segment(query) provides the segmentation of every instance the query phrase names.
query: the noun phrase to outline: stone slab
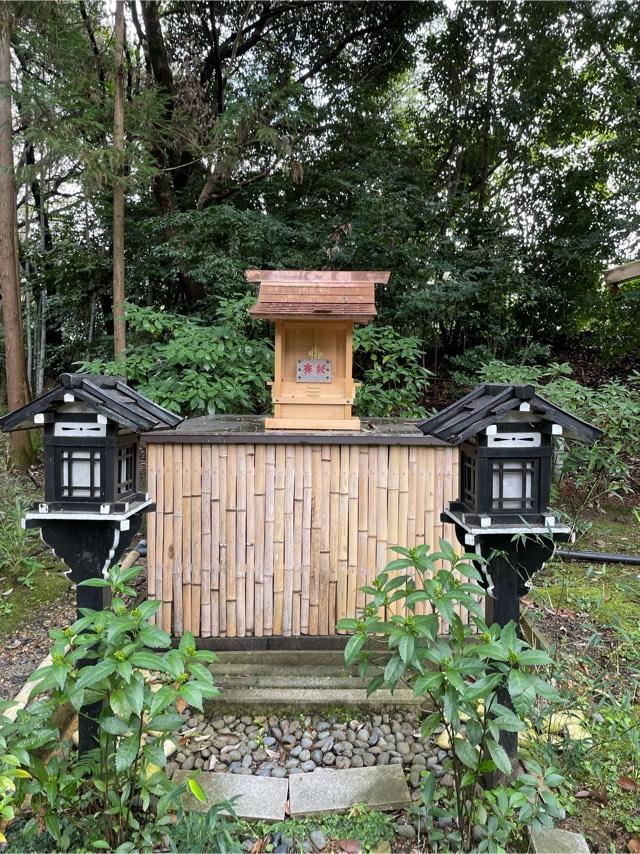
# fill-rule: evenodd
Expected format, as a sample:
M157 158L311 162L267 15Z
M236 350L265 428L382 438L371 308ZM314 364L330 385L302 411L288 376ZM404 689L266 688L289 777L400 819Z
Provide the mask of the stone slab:
M531 830L530 837L533 851L537 854L590 854L590 850L584 837L580 834L553 828L535 831Z
M311 773L296 775L289 777L289 810L292 817L347 811L356 804L364 803L372 809L383 810L392 810L411 804L411 797L401 765L389 765L337 770L329 770L319 769Z
M189 793L184 798L183 802L186 809L205 811L213 805L236 797L234 807L237 817L253 820L280 821L284 819L288 790L288 780L284 779L253 776L245 776L211 772L200 772L196 779L207 796L207 804L202 804ZM178 770L173 776L173 782L178 783L193 775L193 772Z

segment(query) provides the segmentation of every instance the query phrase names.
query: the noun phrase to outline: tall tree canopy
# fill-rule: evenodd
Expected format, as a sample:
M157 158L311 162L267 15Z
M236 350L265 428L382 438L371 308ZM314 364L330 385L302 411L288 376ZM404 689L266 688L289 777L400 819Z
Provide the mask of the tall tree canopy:
M430 368L464 353L520 357L578 341L597 347L607 357L638 351L638 283L610 292L603 286L603 267L638 255L639 195L640 15L633 5L601 0L586 3L445 2L182 2L129 0L126 6L124 191L127 300L152 312L139 321L130 346L168 335L152 311L170 311L206 323L250 290L242 275L246 267L369 268L392 270L391 284L380 295L380 322L418 339ZM109 5L98 0L13 4L14 158L17 164L20 256L32 388L75 361L109 356L113 348L112 261L113 187L120 179L122 157L113 146L114 24ZM269 333L264 327L246 327L243 333L257 341Z

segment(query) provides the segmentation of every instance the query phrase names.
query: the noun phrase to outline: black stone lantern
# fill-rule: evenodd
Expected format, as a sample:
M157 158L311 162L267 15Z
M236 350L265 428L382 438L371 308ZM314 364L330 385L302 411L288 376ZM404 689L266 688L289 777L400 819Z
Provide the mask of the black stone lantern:
M31 506L23 521L25 527L40 528L42 539L70 569L71 578L77 585L77 607L99 610L108 604L106 588L82 586L79 582L106 575L132 541L139 528L142 515L155 508L148 494L138 491L138 437L141 432L176 426L182 418L157 405L126 385L122 378L67 373L60 376L58 385L32 402L0 419L0 428L5 432L42 426L44 430L45 496ZM82 753L95 745L99 707L83 707L79 720L79 748Z
M486 604L486 623L504 626L513 620L519 626L519 599L528 591L531 578L553 554L557 542L568 542L573 535L570 527L561 523L549 507L554 437L594 442L602 436L602 431L548 402L530 386L491 384L485 383L433 417L417 423L423 434L437 437L460 447L458 500L450 503L441 516L443 522L454 524L457 538L467 552L474 551L487 562L480 566L488 593ZM517 733L502 733L500 742L513 759L517 752ZM501 702L510 702L505 695Z

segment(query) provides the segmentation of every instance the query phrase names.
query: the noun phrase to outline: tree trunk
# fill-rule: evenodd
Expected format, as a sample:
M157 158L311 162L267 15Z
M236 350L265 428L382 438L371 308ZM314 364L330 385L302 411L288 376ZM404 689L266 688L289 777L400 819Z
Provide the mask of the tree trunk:
M114 359L123 359L126 345L125 314L125 279L124 236L124 74L123 63L125 28L124 15L124 0L116 0L115 46L115 89L114 112L114 138L113 143L117 172L113 193L113 310L114 332Z
M23 340L20 285L18 275L16 234L17 230L15 180L12 145L10 28L11 16L9 4L3 0L0 4L0 236L0 278L4 332L7 399L8 409L12 410L29 403L29 389ZM35 457L29 431L16 431L11 434L11 459L15 468L22 471L26 470Z

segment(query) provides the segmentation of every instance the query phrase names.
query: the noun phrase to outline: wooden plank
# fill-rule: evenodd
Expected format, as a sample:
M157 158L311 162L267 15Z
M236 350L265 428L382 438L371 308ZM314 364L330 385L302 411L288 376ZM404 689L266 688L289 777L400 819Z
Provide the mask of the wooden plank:
M164 496L163 523L162 602L163 600L161 626L167 632L172 632L172 613L173 591L172 572L174 556L173 535L173 445L166 445L164 451Z
M408 539L408 519L409 497L409 447L398 447L399 457L399 480L398 503L398 521L397 544L402 547L406 548L410 546ZM406 574L413 576L413 570ZM402 609L399 605L398 612L402 613ZM400 557L398 553L394 553L394 557Z
M621 265L609 268L604 273L604 277L606 284L610 285L622 283L640 277L640 260L635 260Z
M293 270L264 270L252 269L246 271L245 276L248 281L253 282L314 282L354 282L359 281L385 284L389 281L390 271L365 271Z
M164 467L164 446L161 452L159 447L156 459L156 511L153 517L153 522L156 536L155 549L155 600L163 601L163 569L164 547L164 484L165 480ZM160 625L162 621L162 606L154 615L153 623Z

